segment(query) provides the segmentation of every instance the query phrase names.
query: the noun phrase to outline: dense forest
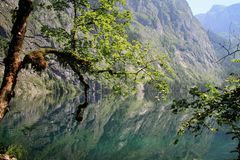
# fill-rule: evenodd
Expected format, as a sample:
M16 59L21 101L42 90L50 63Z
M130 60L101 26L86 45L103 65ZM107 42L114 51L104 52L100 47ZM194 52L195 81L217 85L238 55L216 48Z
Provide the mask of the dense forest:
M0 71L1 75L0 102L0 160L16 159L63 159L110 160L125 159L129 160L142 159L156 160L181 159L240 159L240 130L239 126L240 112L239 60L238 55L240 45L238 29L238 4L229 7L215 6L207 13L194 17L188 3L184 0L52 0L1 0L0 5ZM217 28L224 23L224 14L233 18L226 25L231 26L233 20L233 32L228 32L226 27ZM218 15L222 15L223 20L213 21Z

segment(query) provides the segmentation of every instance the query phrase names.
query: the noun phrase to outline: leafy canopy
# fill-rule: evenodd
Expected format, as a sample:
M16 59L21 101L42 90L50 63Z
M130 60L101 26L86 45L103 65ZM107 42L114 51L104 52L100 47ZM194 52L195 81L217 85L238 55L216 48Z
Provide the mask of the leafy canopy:
M58 13L58 18L66 25L71 18L71 21L70 27L52 27L48 25L43 25L42 30L43 34L55 42L61 51L68 53L58 57L61 62L72 66L84 76L92 80L95 80L104 84L118 93L126 93L135 90L139 83L151 83L164 94L168 93L169 89L167 83L166 74L170 75L173 72L166 62L168 57L156 53L148 44L143 45L139 42L134 40L130 41L127 34L127 29L131 24L132 17L130 12L124 9L125 0L52 0L51 3L42 4L41 7L44 7L50 11L54 11ZM66 58L69 54L73 55L82 61L89 62L88 65L79 63L72 59ZM74 12L67 15L68 19L61 19L62 15L65 15L70 10Z
M232 139L237 139L239 143L236 152L240 153L240 123L239 125L240 117L240 78L238 75L232 74L226 81L225 87L221 88L210 85L207 85L203 88L197 87L193 87L189 93L194 97L190 100L184 99L174 101L172 106L172 110L174 113L183 112L187 112L188 116L182 123L179 129L179 134L183 134L187 130L191 131L197 135L201 134L204 128L206 128L213 132L217 131L221 128L227 129L227 133L233 135Z

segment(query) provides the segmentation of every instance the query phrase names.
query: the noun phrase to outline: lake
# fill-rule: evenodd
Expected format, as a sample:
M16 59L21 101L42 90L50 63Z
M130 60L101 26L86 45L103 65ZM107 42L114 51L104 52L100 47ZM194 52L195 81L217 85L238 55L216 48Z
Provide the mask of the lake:
M80 96L70 96L55 94L32 99L28 99L28 97L17 97L12 101L10 110L0 125L0 144L7 146L14 144L22 146L27 153L24 159L37 160L134 160L218 160L223 159L229 160L237 157L236 154L230 153L235 147L236 143L231 140L231 136L221 132L214 134L204 130L201 136L195 137L190 134L180 137L177 136L177 130L180 122L185 116L177 116L171 113L166 105L146 100L140 100L136 98L122 98L111 96L105 97L100 100L93 101L84 112L84 120L80 123L75 120L75 116L76 108L81 101ZM178 143L174 145L175 139L179 139Z

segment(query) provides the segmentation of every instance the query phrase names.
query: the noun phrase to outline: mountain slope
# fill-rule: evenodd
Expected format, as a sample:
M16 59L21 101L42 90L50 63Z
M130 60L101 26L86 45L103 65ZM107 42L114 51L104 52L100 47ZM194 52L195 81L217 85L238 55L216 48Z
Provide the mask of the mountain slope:
M216 5L212 7L210 11L209 10L206 14L202 14L196 15L196 16L203 26L208 32L209 39L210 39L217 54L218 59L220 59L224 57L228 54L226 50L222 47L228 48L230 52L234 51L239 41L238 35L240 34L240 2L239 4L235 4L227 7L225 6ZM237 63L232 63L231 60L240 57L237 55L233 56L230 56L221 61L221 63L224 67L225 72L226 74L235 73L239 73L239 64Z
M149 42L161 52L168 53L170 57L177 76L182 83L196 82L203 81L214 81L219 80L219 75L221 71L221 66L215 63L217 59L216 54L206 33L201 26L201 25L193 15L190 8L185 0L129 0L127 7L132 10L135 18L133 25L132 33L132 37L134 37Z
M208 34L209 38L212 43L218 58L220 60L222 60L218 62L223 66L224 72L226 75L227 76L230 74L234 73L239 74L239 70L240 64L238 63L233 63L232 60L240 58L238 53L232 56L227 57L223 59L222 58L226 56L229 53L222 47L224 46L227 48L232 45L233 46L235 46L240 42L236 41L236 43L233 39L231 43L230 44L228 39L226 39L230 36L227 36L227 38L220 35L216 33L209 31ZM234 51L236 48L237 47L234 47L228 50L231 52Z
M216 5L212 7L210 11L209 11L205 14L200 14L195 16L198 18L198 19L202 24L206 30L214 31L216 33L227 34L231 31L237 32L235 33L238 34L240 33L240 3L239 3L227 7L223 6Z
M200 24L192 14L190 8L185 0L127 0L127 8L133 12L134 18L133 24L129 32L130 38L140 40L145 43L149 43L159 52L167 53L169 55L171 64L177 74L175 83L179 84L181 83L186 85L204 82L220 82L219 74L222 72L221 66L215 63L217 59L213 48L205 31L201 28ZM49 17L44 16L44 10L33 14L28 26L28 35L39 35L39 31L42 24L46 23L51 24L56 26L63 25L57 18L52 21L48 21ZM37 46L34 44L43 45L55 45L50 42L46 42L42 37L38 36L33 39L26 39L25 51L26 50L32 49ZM10 11L3 8L7 8L8 7L0 6L4 9L2 13L6 12L8 19L4 21L9 23L11 19ZM0 28L4 28L8 36L11 25L5 26L3 20L0 24ZM15 2L13 1L2 2L2 6L5 3ZM50 13L53 18L55 13Z

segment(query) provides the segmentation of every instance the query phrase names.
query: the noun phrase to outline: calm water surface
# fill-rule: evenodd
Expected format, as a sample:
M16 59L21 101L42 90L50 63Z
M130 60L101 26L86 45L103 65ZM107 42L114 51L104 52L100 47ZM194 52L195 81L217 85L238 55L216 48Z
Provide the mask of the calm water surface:
M180 138L177 145L172 144L176 138L176 133L179 122L183 117L177 117L169 112L167 107L151 102L144 100L138 100L134 98L123 99L112 97L105 98L98 102L94 102L86 109L84 121L80 124L75 121L75 112L76 106L81 102L79 97L64 96L58 94L32 99L24 97L15 98L12 103L10 111L0 125L0 143L6 146L13 144L21 144L27 152L26 159L33 160L201 160L221 160L219 159L230 160L237 156L229 152L234 149L235 145L231 138L222 132L214 135L206 131L200 136L196 138L190 135L185 136Z

